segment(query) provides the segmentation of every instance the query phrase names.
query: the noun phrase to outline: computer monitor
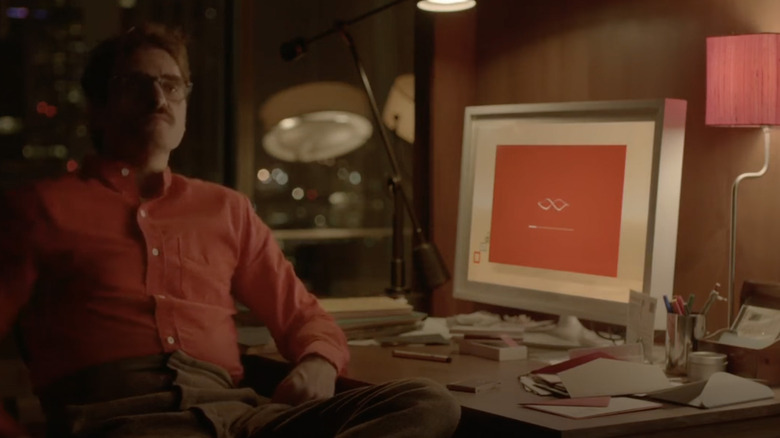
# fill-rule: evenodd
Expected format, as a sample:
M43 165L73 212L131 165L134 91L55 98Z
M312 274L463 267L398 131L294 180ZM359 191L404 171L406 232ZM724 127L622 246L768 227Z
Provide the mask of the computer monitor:
M454 279L454 298L555 315L570 315L586 320L626 326L632 290L656 298L659 304L663 294L673 294L673 286L686 105L682 100L662 99L634 101L611 101L474 106L466 108L461 171ZM665 311L652 312L654 329L665 329Z

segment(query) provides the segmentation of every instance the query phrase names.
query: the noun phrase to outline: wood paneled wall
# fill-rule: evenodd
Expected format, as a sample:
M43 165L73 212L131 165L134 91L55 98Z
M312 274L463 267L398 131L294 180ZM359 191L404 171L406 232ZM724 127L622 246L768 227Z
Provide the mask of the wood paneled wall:
M688 100L688 106L674 291L668 293L695 294L700 304L717 281L724 295L727 289L731 183L739 173L758 170L763 160L762 136L759 129L713 128L704 126L706 40L707 36L780 31L780 1L772 0L480 0L476 8L466 13L436 16L431 85L431 205L432 237L447 261L453 263L458 201L458 182L462 140L463 112L466 105L625 99L677 98ZM744 182L740 191L736 275L737 292L744 279L780 282L780 152L780 134L774 134L769 172L762 178ZM439 316L470 311L473 305L452 299L451 283L434 292L432 313ZM709 329L725 326L726 308L722 303L712 307Z

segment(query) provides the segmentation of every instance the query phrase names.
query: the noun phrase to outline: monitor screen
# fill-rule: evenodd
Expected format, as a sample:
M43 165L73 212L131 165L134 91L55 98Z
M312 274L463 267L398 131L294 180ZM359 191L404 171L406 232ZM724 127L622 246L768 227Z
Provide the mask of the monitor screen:
M558 315L570 315L589 320L625 326L631 290L659 298L665 294L672 294L684 133L685 101L667 99L647 101L587 102L480 106L466 108L461 174L454 280L454 298ZM664 329L665 320L662 312L656 312L654 327Z

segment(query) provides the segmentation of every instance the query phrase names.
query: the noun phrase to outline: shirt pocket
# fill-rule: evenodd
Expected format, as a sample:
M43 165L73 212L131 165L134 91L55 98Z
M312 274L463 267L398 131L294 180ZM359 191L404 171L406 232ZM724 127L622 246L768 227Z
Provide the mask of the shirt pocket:
M232 270L225 259L226 255L221 253L219 248L210 248L195 236L182 235L177 238L178 257L180 265L180 286L182 297L189 300L205 304L225 306L233 306L233 301L230 291L232 274Z

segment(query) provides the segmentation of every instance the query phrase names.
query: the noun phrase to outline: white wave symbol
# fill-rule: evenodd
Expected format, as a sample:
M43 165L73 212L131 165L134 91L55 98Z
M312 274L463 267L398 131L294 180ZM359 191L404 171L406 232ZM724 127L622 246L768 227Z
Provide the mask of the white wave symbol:
M537 205L542 209L546 211L552 208L557 211L561 211L570 205L567 202L559 198L554 200L547 198L542 201L537 202Z

